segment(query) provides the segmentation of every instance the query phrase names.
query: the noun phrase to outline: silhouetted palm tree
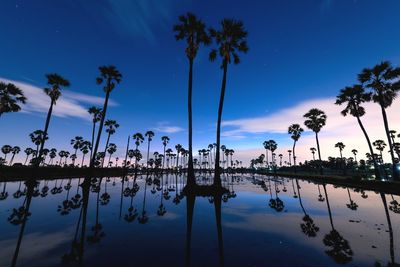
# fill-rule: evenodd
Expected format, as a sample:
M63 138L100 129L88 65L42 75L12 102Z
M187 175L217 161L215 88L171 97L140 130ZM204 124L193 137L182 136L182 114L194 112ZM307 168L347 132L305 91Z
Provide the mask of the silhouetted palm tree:
M116 84L120 83L122 76L115 66L103 66L99 67L100 72L100 76L96 80L97 84L104 84L103 90L105 91L106 95L104 104L102 110L98 133L94 146L93 153L90 165L90 167L94 167L95 158L98 150L104 122L106 114L109 98L111 91L115 88Z
M316 148L312 147L311 146L310 150L313 156L313 160L315 161L315 156Z
M323 171L322 169L321 156L319 142L318 138L318 134L323 127L326 123L327 116L326 115L323 111L316 108L312 108L310 111L303 115L304 118L306 118L305 123L304 121L305 126L314 132L315 134L319 159L320 169L321 175Z
M291 137L293 140L294 141L293 146L292 153L293 151L293 165L296 166L296 158L295 149L296 143L299 139L300 138L303 131L304 131L303 128L301 128L299 124L293 124L289 126L288 130L288 134L291 134ZM296 173L296 169L295 167L295 171Z
M339 149L341 162L342 165L344 164L343 161L343 159L342 152L345 147L345 145L341 142L339 142L335 144L335 147ZM344 167L345 167L345 166L341 166Z
M176 166L178 172L179 165L178 167L179 163L179 155L181 151L182 147L182 146L181 144L177 144L176 146L175 144L175 148L177 152L177 157Z
M110 136L114 134L116 130L119 126L119 124L114 120L106 120L104 124L106 127L106 133L108 133L106 144L104 152L105 155L109 146ZM104 160L102 163L102 167L104 164Z
M165 161L166 147L169 142L170 138L167 136L162 136L161 138L163 145L163 156L162 169L164 169L165 163L164 165Z
M0 83L0 118L4 113L17 112L21 110L20 104L25 104L26 100L26 98L23 93L23 91L13 84L11 83L5 84L7 83L1 82Z
M341 111L341 115L345 116L349 114L357 118L357 121L367 141L368 146L371 154L375 170L376 179L379 179L379 175L378 166L376 160L374 156L372 145L368 135L360 118L365 115L365 108L361 105L366 102L370 101L371 97L371 93L366 93L362 85L355 85L351 87L346 87L340 91L339 95L337 96L335 104L338 105L346 104L346 108Z
M378 64L372 68L366 68L358 75L358 79L362 84L364 86L372 90L372 100L380 105L386 134L389 146L392 163L393 171L393 178L398 181L400 178L398 170L396 166L396 161L394 155L394 151L392 141L389 134L390 129L388 121L386 112L386 108L390 107L397 95L400 88L400 67L394 68L392 67L390 62L386 61Z
M34 165L38 166L38 163L35 161L41 161L39 157L38 158L40 150L39 147L42 147L42 144L48 139L47 135L44 131L40 130L36 130L30 134L31 141L36 145L36 152Z
M112 143L111 142L108 146L107 151L109 154L108 164L107 166L111 165L110 164L110 162L112 154L113 154L117 151L117 147L116 144Z
M7 156L8 154L12 152L12 146L8 145L3 145L5 146L2 146L1 150L4 155L4 159L6 162Z
M87 153L88 154L92 149L92 145L90 141L83 140L82 144L80 148L80 149L82 153L82 159L81 166L82 168L84 164L84 160Z
M182 40L186 41L187 46L185 50L186 55L189 61L188 91L188 126L189 130L188 135L189 156L188 169L188 183L191 185L195 184L195 178L193 165L192 136L193 129L192 124L192 90L193 68L193 64L194 60L197 55L199 47L203 44L208 45L211 41L205 30L205 24L192 13L188 13L185 15L179 16L179 24L173 26L173 31L175 32L175 36L176 40Z
M268 156L268 152L270 145L270 141L268 140L269 141L265 141L264 140L263 145L266 151L265 157L266 155L266 165L268 168L269 164Z
M88 112L91 116L92 114L92 121L93 125L92 129L91 144L95 143L94 142L95 130L96 125L101 119L102 112L101 108L98 108L94 106L90 107L88 110ZM90 157L92 158L92 150L93 150L92 148L90 149L91 153Z
M249 50L246 42L247 34L241 21L236 21L232 19L224 19L221 23L221 30L210 29L210 35L216 42L218 46L218 50L214 49L211 52L209 57L211 61L214 61L218 54L222 60L221 68L223 69L223 75L221 89L218 112L216 145L215 172L214 185L221 186L221 182L219 165L220 157L220 141L221 125L223 106L226 88L227 72L228 65L233 61L234 64L240 64L239 52L245 53Z
M70 85L69 81L65 79L61 76L55 73L51 74L47 74L46 77L48 81L49 82L47 82L50 87L51 88L44 88L44 92L49 96L51 101L47 116L43 133L46 138L43 141L40 146L40 149L38 155L37 166L40 164L42 155L42 151L44 147L45 142L48 138L48 129L53 109L53 106L57 104L56 103L58 99L61 95L61 88L63 87L67 87Z
M19 146L15 146L13 147L12 147L11 151L12 155L9 165L11 166L13 162L14 158L17 153L18 155L21 150Z
M84 141L82 136L77 136L73 139L71 139L71 144L73 147L75 151L74 153L77 157L78 148L79 150L82 146ZM75 163L76 158L72 160L74 165Z
M380 150L380 155L382 162L383 160L382 153L386 146L386 143L382 140L376 140L373 142L373 146L375 146L375 147L379 152Z
M147 131L145 134L145 135L147 138L148 143L147 152L146 167L148 170L149 161L150 145L150 141L151 143L152 139L154 136L155 135L153 131Z
M355 162L357 162L357 157L356 157L358 152L359 151L355 149L351 149L353 150L351 151L353 154L355 158Z
M50 150L49 155L50 159L49 164L53 164L53 161L54 159L57 155L57 149L53 148L51 149Z
M28 148L25 149L24 152L26 155L25 161L24 164L25 166L27 162L29 156L33 154L34 150L34 149L28 147Z

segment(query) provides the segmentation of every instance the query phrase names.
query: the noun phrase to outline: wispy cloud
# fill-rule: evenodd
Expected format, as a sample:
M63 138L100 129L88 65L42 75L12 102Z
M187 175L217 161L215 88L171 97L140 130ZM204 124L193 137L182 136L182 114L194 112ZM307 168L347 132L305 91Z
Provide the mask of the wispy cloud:
M126 34L138 37L144 38L151 43L155 43L156 37L155 29L169 25L171 18L170 14L173 2L172 0L117 0L119 1L111 0L106 0L107 7L102 10L104 15L115 28L117 30L122 34Z
M77 117L86 120L90 120L90 117L87 111L87 105L95 105L99 106L104 103L104 99L101 97L93 96L81 93L71 92L73 91L63 90L62 95L57 102L53 110L53 115L60 117ZM29 113L47 113L50 104L49 97L44 93L42 88L24 82L11 80L0 77L0 81L14 84L22 90L27 98L26 104L22 106L22 112ZM118 104L112 100L109 102L111 106L115 106Z
M303 124L304 120L303 115L311 108L316 107L324 111L327 115L327 123L320 133L320 142L323 158L325 159L329 156L338 156L338 150L333 145L340 141L344 142L347 146L344 151L346 157L353 156L350 151L354 148L358 150L360 158L364 158L365 154L368 150L364 136L355 118L351 116L343 117L339 112L344 108L334 104L335 98L328 98L316 99L302 102L295 106L283 109L265 116L227 121L222 122L225 129L223 134L227 140L232 136L245 136L264 135L266 139L271 139L270 135L278 136L276 139L278 143L278 153L286 154L286 151L291 148L292 141L287 133L287 129L290 124L295 123ZM365 106L367 113L362 119L365 127L370 137L371 141L378 139L386 140L380 107L374 103L367 103ZM303 126L306 131L298 142L297 151L300 160L310 159L310 153L309 148L315 146L315 135ZM392 105L387 111L391 130L392 129L400 131L400 115L397 111L400 107L400 99L396 99ZM262 140L260 140L260 147L249 148L238 153L243 159L247 160L251 157L256 157L260 153L265 153L262 147ZM384 155L388 161L387 151Z
M159 132L166 133L176 133L184 131L185 129L178 126L175 126L169 125L169 122L159 122L157 127L154 128L154 130Z

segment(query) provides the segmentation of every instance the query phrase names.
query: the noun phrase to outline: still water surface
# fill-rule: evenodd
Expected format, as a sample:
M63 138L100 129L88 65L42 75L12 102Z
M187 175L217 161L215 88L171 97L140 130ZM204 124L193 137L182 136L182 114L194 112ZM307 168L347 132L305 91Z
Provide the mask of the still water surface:
M26 187L24 182L2 182L0 187L0 266L80 266L192 266L335 266L339 265L358 266L396 266L400 261L400 196L363 191L329 185L319 185L303 180L246 175L224 177L224 185L231 191L218 200L211 197L185 197L182 192L185 176L171 174L160 179L155 183L146 183L144 177L138 177L135 184L132 177L101 178L85 190L78 186L84 179L41 180L37 185ZM209 178L203 177L198 182L207 183ZM187 229L188 218L192 225L192 231Z

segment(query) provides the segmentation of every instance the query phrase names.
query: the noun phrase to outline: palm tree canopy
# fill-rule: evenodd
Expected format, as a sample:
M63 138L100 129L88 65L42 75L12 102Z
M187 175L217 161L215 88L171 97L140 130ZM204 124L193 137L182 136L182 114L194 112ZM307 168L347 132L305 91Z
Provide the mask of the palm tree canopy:
M61 94L61 87L66 87L70 86L70 82L58 74L54 73L52 74L47 74L46 77L48 81L47 83L52 87L50 88L44 88L44 92L50 97L54 104L56 104L56 102L60 96Z
M107 66L100 66L99 68L100 72L100 76L96 78L96 83L100 85L104 83L104 85L103 90L107 93L111 92L115 87L116 84L119 84L122 78L122 74L117 70L115 66L111 65Z
M230 64L233 58L234 64L239 64L240 60L238 52L247 53L249 48L246 42L247 35L247 31L244 30L243 22L230 19L224 19L221 23L222 30L218 30L220 31L211 28L209 31L212 38L214 38L218 46L218 50L214 49L210 52L209 57L210 61L214 61L218 54L222 59L222 65L226 64Z
M341 89L339 94L336 98L335 104L338 105L346 104L346 106L341 112L342 115L345 116L348 114L350 114L355 117L362 117L365 113L365 108L361 106L362 103L367 102L371 100L372 94L370 93L366 93L362 85L354 85L350 87L350 86Z
M112 154L116 152L117 150L117 145L113 143L111 143L108 145L107 152L110 154Z
M400 89L400 67L394 68L392 67L390 62L384 61L377 65L372 68L366 68L358 75L358 79L365 87L370 88L373 92L372 97L373 101L380 104L384 109L390 106L397 95L397 94Z
M304 118L306 118L305 123L304 121L305 126L311 130L316 133L318 133L326 123L327 116L326 115L323 111L316 108L312 108L310 111L303 115Z
M207 33L205 28L206 28L205 24L192 13L189 12L185 15L179 16L179 24L174 25L173 30L176 34L175 33L175 37L177 41L182 40L186 40L187 46L185 51L188 58L193 59L196 57L200 44L209 45L211 41L211 39Z
M334 147L339 148L340 152L341 151L345 148L345 145L341 142L339 142L334 145L336 146Z
M23 91L11 83L5 84L7 83L0 82L0 117L3 113L16 112L17 112L21 110L21 108L18 103L19 102L23 104L25 104L26 100L26 98L23 93Z
M83 143L84 142L83 137L79 136L77 136L73 139L71 139L71 142L70 142L74 149L80 149Z
M301 135L301 134L304 130L305 129L301 128L299 124L293 124L289 126L288 130L288 134L291 134L291 138L295 141L298 141Z
M11 152L12 150L12 146L8 145L3 145L1 149L2 153L7 154Z
M44 131L40 130L36 130L30 134L29 135L31 139L31 140L35 145L39 145L43 142L48 139L48 138L47 134L45 137Z
M163 144L165 147L168 143L170 139L168 136L162 136L161 139L163 143Z
M382 140L377 140L373 142L373 144L376 148L378 150L382 152L386 146L386 143Z
M145 134L146 137L148 137L148 141L152 141L152 137L154 137L154 135L155 135L153 131L147 131Z
M112 135L113 134L115 133L117 127L118 129L119 125L115 120L107 120L104 124L107 128L106 127L106 132Z
M88 109L88 113L92 115L92 119L93 123L96 123L100 121L101 119L102 113L102 109L100 108L98 108L94 106L93 106Z
M135 133L132 137L135 141L135 143L137 146L141 144L139 143L143 143L144 139L143 135L140 133Z

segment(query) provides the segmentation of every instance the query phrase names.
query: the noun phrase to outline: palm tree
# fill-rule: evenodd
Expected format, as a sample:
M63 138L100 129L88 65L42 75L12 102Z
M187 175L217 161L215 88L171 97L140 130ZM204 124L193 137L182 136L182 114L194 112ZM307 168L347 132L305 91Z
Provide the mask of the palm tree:
M341 111L342 116L346 116L349 114L357 118L357 121L366 139L370 152L373 162L375 170L376 179L379 179L379 172L377 163L375 159L371 142L362 122L360 118L365 115L365 108L361 105L366 102L370 101L371 97L371 93L366 93L362 85L355 85L351 87L346 87L340 91L339 95L337 96L335 104L338 105L346 104L346 108Z
M111 91L115 88L116 84L120 83L122 76L115 66L103 66L99 67L100 72L100 76L96 80L98 85L104 84L103 90L105 91L106 95L104 104L102 110L97 138L95 143L91 161L90 168L94 166L95 159L98 149L100 141L102 131L107 109L109 98Z
M29 156L34 153L34 149L28 147L28 148L25 149L24 152L26 155L25 161L24 164L25 166L27 162Z
M53 163L54 158L57 156L57 149L53 148L51 149L50 150L49 155L50 159L49 164L51 163L52 165ZM26 161L25 162L26 164Z
M117 151L117 147L116 144L112 143L111 142L108 146L107 151L109 153L108 166L110 165L110 162L112 154L116 152Z
M79 150L82 146L84 141L82 136L77 136L73 139L71 139L71 142L70 142L74 149L75 149L75 153L74 153L77 157L78 148ZM72 160L74 165L75 163L76 158Z
M345 145L341 142L339 142L334 145L336 146L334 147L339 148L340 156L341 160L343 159L342 154L342 152L345 147Z
M46 77L48 81L48 85L50 85L50 88L44 88L44 92L50 97L51 101L47 116L43 133L46 138L43 141L40 146L40 149L38 155L39 160L36 161L37 166L40 164L42 155L42 151L44 147L45 142L48 138L48 134L47 134L51 116L52 115L53 107L56 103L58 99L61 95L61 91L60 91L62 87L67 87L70 85L69 81L65 79L61 76L58 74L55 73L51 74L47 74Z
M292 153L293 151L293 165L296 166L296 160L295 149L296 143L299 139L301 135L302 132L304 131L303 128L301 128L299 124L293 124L289 126L288 130L288 134L291 134L291 137L293 140L294 141L293 146ZM295 171L296 173L296 169L295 167Z
M7 154L8 154L12 152L12 146L8 145L3 145L5 146L2 146L1 150L4 155L4 160L5 162L7 158Z
M147 131L145 134L146 138L147 136L148 141L147 154L146 167L148 170L149 161L150 145L150 141L151 143L152 139L154 136L155 135L153 131Z
M14 158L17 153L18 155L21 150L19 146L14 146L14 148L13 146L11 150L12 156L12 157L9 164L11 166L13 162Z
M375 147L379 152L380 150L380 155L382 162L383 160L382 153L386 146L386 143L382 140L377 140L373 142L373 146L375 146Z
M392 141L390 137L390 128L388 122L386 111L386 108L390 107L396 97L398 92L400 89L400 67L394 68L392 67L390 62L385 61L379 64L378 64L371 69L367 68L363 69L361 73L358 76L358 80L367 88L372 89L372 100L380 105L386 134L389 146L392 161L393 175L394 180L399 180L400 178L396 165L396 161L394 155L394 151Z
M22 103L20 104L25 104L26 100L26 98L23 93L23 91L14 85L15 84L9 83L7 84L3 82L0 82L0 117L1 117L3 113L17 112L21 110L21 107L20 107L18 102Z
M35 144L37 148L36 149L36 157L38 157L40 153L39 147L48 139L47 135L44 131L40 130L36 130L30 134L31 141ZM37 164L37 162L34 163ZM40 161L39 159L38 161Z
M212 50L209 57L211 61L215 60L218 54L222 58L222 62L221 66L223 70L223 74L219 104L218 113L217 128L215 168L215 175L214 184L220 186L221 184L219 164L220 156L220 141L221 125L223 106L225 94L227 74L227 66L233 61L234 64L239 64L240 60L238 52L246 53L249 50L246 42L247 33L245 30L241 21L236 21L232 19L224 19L221 23L221 30L210 29L210 34L212 38L214 38L218 46L218 51L215 49Z
M86 141L83 141L81 146L80 149L83 155L82 154L82 158L81 167L83 167L84 161L86 154L88 154L91 150L92 148L91 143L92 142L84 140Z
M319 142L318 138L318 134L323 127L326 123L327 116L326 115L323 111L316 108L312 108L310 111L303 115L304 118L306 118L305 123L304 121L305 126L314 132L315 134L319 159L320 165L320 170L321 174L323 173L321 161L321 156Z
M176 40L185 40L187 46L185 50L189 63L188 91L188 125L189 129L188 136L189 156L188 171L188 183L191 185L195 184L195 178L193 165L192 136L193 129L192 122L192 90L193 68L193 63L196 56L199 48L201 44L207 45L211 42L210 38L207 34L205 28L205 24L192 13L188 13L179 17L179 24L175 25L174 26L173 30L176 34L175 35Z
M291 156L292 150L287 150L287 151L289 155L289 166L293 165L291 163Z
M263 145L266 151L266 165L268 168L269 164L268 156L268 152L270 145L270 141L268 140L269 141L265 141L264 140Z
M119 125L115 120L111 120L109 119L103 124L107 127L106 129L106 133L108 133L106 144L104 152L105 155L106 153L108 148L110 137L110 136L114 134L116 130L119 126ZM104 161L104 160L103 160L102 165L103 167Z
M178 172L179 159L179 155L182 149L182 145L178 144L174 146L176 147L175 148L177 152L177 157L176 166Z
M353 153L353 154L355 158L355 162L357 162L357 160L356 156L358 152L358 150L354 149L353 148L351 152Z
M96 123L100 121L101 119L102 112L101 108L98 108L94 106L90 107L88 110L88 112L91 116L92 114L92 121L93 125L92 130L91 144L95 143L94 142L95 131ZM92 157L92 147L91 149L91 159Z
M316 148L312 147L311 146L310 150L313 156L313 160L315 161L315 156Z
M163 145L163 156L162 169L164 169L165 157L166 151L166 147L169 142L170 138L167 136L162 136L161 138Z

